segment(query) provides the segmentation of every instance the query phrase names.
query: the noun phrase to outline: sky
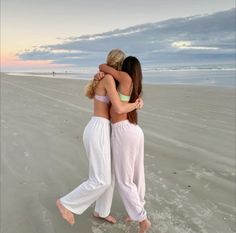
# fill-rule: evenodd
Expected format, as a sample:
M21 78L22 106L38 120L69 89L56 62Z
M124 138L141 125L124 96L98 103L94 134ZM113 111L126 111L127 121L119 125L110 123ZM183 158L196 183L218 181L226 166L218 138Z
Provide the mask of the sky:
M164 0L123 0L115 1L69 0L65 1L59 0L1 0L1 66L2 70L17 71L17 70L56 69L63 69L70 63L56 62L52 62L51 58L48 60L41 56L41 59L30 59L26 56L28 51L37 50L42 50L41 46L46 46L48 52L48 49L52 50L53 45L63 44L69 41L81 40L80 36L99 34L110 33L116 29L125 30L133 26L138 25L158 22L169 19L184 17L195 15L202 16L216 12L232 9L235 5L234 0L180 0L176 1ZM182 42L190 48L192 42L186 39ZM178 40L172 47L181 46L181 40ZM90 55L90 60L94 57ZM131 41L126 42L131 44Z

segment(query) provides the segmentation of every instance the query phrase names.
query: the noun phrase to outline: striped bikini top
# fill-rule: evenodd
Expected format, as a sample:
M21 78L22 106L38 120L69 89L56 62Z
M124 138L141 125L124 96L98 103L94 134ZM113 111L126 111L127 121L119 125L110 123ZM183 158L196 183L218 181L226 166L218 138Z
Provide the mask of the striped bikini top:
M104 96L95 94L94 98L97 99L97 100L107 104L111 103L110 102L110 100L108 96Z

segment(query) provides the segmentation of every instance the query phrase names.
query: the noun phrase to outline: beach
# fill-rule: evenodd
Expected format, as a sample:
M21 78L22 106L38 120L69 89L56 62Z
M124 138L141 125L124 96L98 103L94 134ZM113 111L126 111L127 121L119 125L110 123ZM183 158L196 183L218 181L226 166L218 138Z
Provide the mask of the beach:
M82 182L86 180L88 175L88 163L82 141L83 131L91 117L93 107L92 102L84 96L84 87L87 82L82 80L16 76L1 74L1 233L137 233L138 227L136 223L124 223L123 218L126 213L117 191L115 191L112 208L112 214L117 218L118 223L114 225L92 217L94 206L92 206L81 215L76 217L76 224L72 227L62 219L55 203L58 198L66 194ZM144 132L145 140L146 209L152 223L151 233L229 233L236 232L235 217L236 213L235 158L235 107L235 88L182 85L158 85L144 84L143 90L144 107L139 112L139 123Z

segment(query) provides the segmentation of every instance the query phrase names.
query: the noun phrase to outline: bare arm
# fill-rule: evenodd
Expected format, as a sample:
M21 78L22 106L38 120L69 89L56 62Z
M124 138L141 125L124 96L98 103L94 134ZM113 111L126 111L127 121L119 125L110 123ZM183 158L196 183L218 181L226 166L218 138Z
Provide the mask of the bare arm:
M101 64L100 66L99 64L99 70L102 72L109 74L116 79L119 83L124 82L132 82L131 78L130 77L126 72L120 71L117 70L105 64Z
M127 103L121 102L119 96L117 92L115 83L114 79L107 74L106 76L105 74L104 80L105 88L109 97L113 107L116 113L121 114L123 113L127 113L139 108L140 108L140 99L138 99L133 103Z

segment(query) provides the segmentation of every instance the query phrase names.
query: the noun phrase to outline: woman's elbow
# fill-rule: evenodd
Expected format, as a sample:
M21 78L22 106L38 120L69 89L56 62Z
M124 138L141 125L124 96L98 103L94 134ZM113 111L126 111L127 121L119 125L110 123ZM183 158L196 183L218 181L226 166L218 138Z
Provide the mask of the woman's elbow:
M99 67L99 69L100 71L104 71L104 64L100 64Z
M124 113L123 109L120 107L117 106L115 107L114 108L115 113L120 114Z

